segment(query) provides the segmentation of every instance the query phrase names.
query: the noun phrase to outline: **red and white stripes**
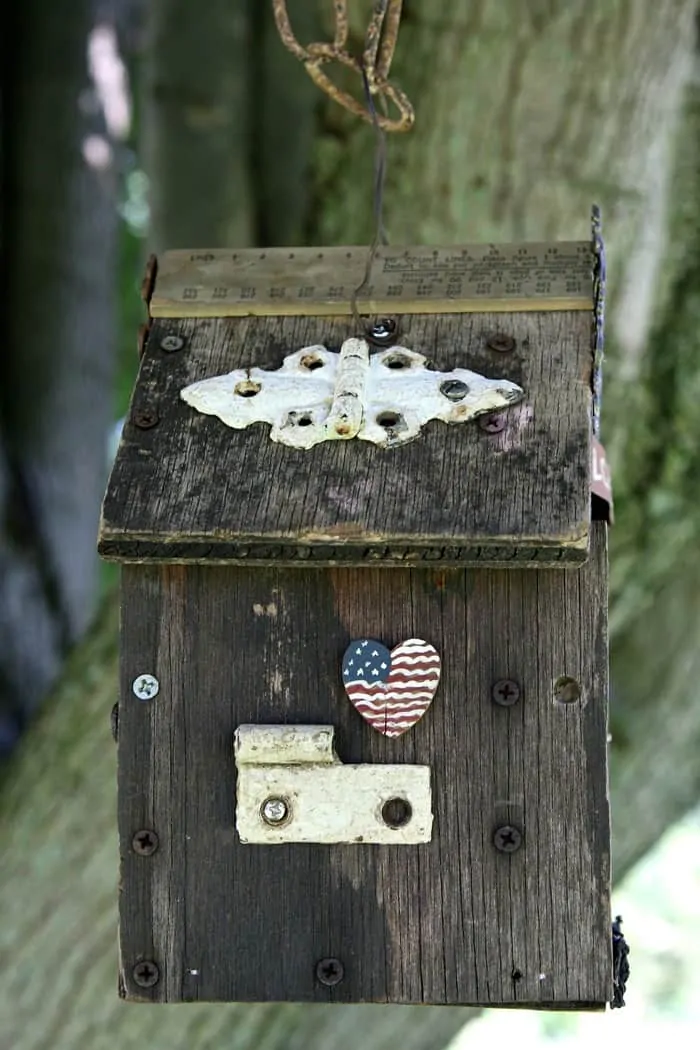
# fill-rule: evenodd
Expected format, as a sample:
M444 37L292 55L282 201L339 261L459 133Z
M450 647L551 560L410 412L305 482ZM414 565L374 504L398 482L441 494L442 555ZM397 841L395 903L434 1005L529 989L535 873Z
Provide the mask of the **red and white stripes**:
M440 657L432 645L420 639L410 639L395 647L391 652L390 672L386 681L366 681L362 679L345 681L345 688L354 706L372 727L389 737L398 737L418 722L430 705L437 688L440 676Z

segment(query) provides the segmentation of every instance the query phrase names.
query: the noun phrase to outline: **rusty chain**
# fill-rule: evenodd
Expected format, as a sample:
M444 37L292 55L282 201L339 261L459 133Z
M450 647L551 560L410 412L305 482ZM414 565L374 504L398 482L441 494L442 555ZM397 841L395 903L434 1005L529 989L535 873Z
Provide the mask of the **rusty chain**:
M311 79L332 99L351 112L368 122L377 125L384 131L407 131L414 124L414 111L410 100L396 85L389 82L388 77L397 39L403 0L375 0L373 12L367 29L361 58L353 57L346 48L349 30L346 0L333 0L335 15L334 39L332 43L311 43L303 47L294 36L286 6L287 0L272 0L275 21L282 42L293 55L302 62ZM352 95L336 86L324 70L325 64L338 62L359 75L369 96L367 109ZM372 103L374 96L392 103L399 112L398 119L378 113Z

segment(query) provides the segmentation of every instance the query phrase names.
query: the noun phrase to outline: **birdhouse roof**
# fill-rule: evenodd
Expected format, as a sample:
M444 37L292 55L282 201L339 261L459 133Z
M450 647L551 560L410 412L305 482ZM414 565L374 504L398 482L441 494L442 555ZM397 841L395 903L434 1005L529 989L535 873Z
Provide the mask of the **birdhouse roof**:
M303 564L561 564L582 562L587 556L590 530L592 254L587 242L561 244L439 249L379 249L371 280L352 305L352 294L362 280L366 256L364 249L280 249L240 252L172 252L162 257L150 299L149 328L134 393L105 497L98 547L105 557L120 560L271 562ZM389 336L377 324L387 317Z

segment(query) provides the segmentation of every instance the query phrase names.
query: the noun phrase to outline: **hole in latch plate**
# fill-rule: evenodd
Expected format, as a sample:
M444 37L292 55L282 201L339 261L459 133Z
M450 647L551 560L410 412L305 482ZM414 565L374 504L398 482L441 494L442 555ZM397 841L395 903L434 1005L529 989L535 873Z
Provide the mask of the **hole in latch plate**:
M411 806L408 800L397 796L389 799L383 804L381 811L382 819L387 826L393 829L398 829L404 827L410 822L413 811Z
M383 411L376 416L376 422L378 424L386 429L390 429L396 426L400 423L402 418L400 414L392 411Z

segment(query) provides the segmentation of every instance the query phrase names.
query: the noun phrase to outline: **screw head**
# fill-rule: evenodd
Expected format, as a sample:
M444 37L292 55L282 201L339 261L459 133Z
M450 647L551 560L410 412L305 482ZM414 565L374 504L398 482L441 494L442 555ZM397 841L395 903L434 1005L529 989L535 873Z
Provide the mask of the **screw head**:
M344 967L342 963L339 959L333 957L329 957L320 960L316 965L316 975L318 982L327 987L333 987L340 983L344 977Z
M158 982L160 974L158 966L151 960L142 960L133 967L132 974L133 980L139 987L146 988L152 987Z
M370 325L367 332L368 336L371 341L380 345L390 343L396 335L397 327L396 321L391 318L382 318Z
M495 682L492 687L491 692L492 700L500 706L506 707L513 706L520 698L520 687L516 681L509 679L503 679Z
M501 414L492 414L479 417L478 422L479 428L484 432L490 434L495 434L501 432L505 427L505 417Z
M117 701L113 706L110 713L110 723L111 733L115 743L119 742L118 741L119 713L119 705Z
M265 800L262 805L260 811L262 819L268 824L272 826L280 826L288 820L290 815L290 809L289 805L285 799L278 797L270 797Z
M522 843L522 834L519 829L511 825L503 825L496 829L493 836L493 842L496 849L501 852L508 853L512 853L518 850Z
M143 856L151 856L157 851L159 844L158 836L155 831L148 829L142 829L134 834L131 845L134 853Z
M141 429L149 429L157 425L159 421L158 413L153 409L139 409L134 411L132 418L135 426Z
M135 678L132 684L132 689L134 694L139 700L146 701L154 698L159 693L159 681L154 675L146 673L140 675Z
M184 338L176 335L165 335L160 342L160 348L167 352L174 352L183 348L185 344Z
M488 336L487 341L487 347L492 350L503 353L512 352L516 346L516 341L512 336L502 333L497 332Z
M452 380L444 381L440 387L440 392L447 398L452 401L460 401L467 395L469 388L467 384L459 380Z

